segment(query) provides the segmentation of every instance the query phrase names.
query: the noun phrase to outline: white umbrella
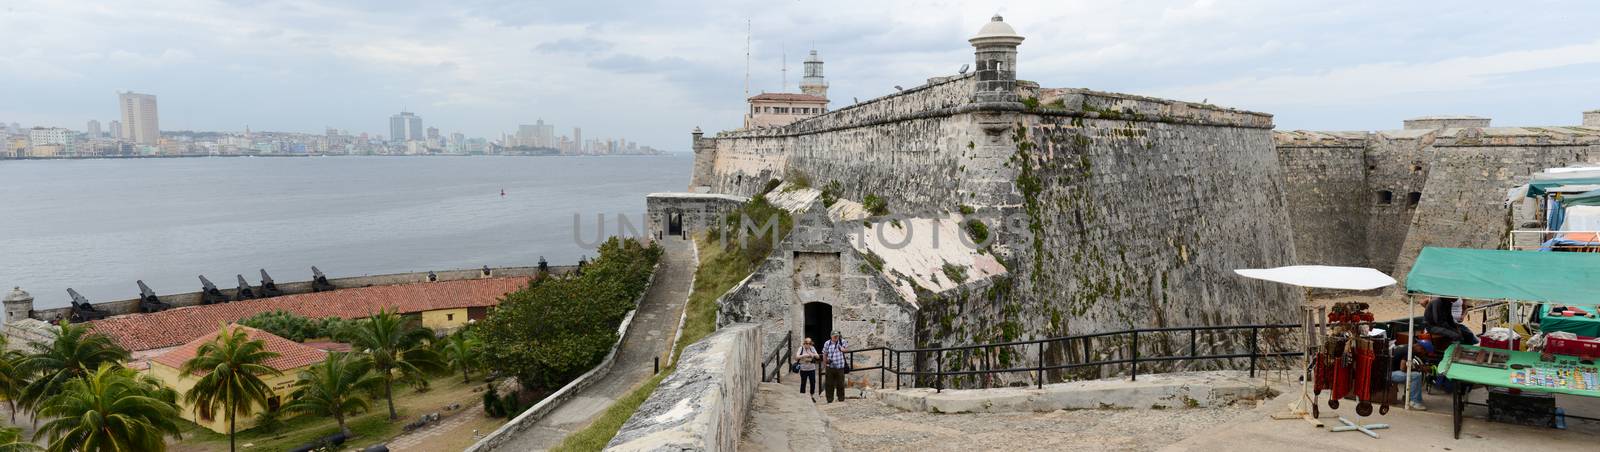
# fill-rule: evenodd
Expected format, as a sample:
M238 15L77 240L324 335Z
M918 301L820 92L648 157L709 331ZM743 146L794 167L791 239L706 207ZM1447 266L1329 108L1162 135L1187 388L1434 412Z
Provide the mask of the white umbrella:
M1370 290L1394 285L1397 281L1386 274L1371 268L1311 265L1300 265L1265 269L1235 269L1236 273L1246 277L1305 287L1350 290Z

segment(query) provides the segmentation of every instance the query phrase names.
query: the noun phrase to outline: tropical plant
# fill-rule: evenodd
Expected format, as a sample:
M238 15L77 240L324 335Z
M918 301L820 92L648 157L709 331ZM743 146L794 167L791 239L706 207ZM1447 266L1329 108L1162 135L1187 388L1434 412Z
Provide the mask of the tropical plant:
M33 443L23 439L21 433L21 429L17 427L0 427L0 452L24 452L42 450L42 448Z
M250 416L258 406L266 407L273 392L261 379L261 375L281 375L280 371L263 363L279 354L266 350L266 341L250 339L245 328L224 325L214 339L201 345L196 352L196 356L185 362L180 370L182 375L199 375L199 380L184 395L185 402L193 405L193 409L204 418L212 418L220 408L227 422L230 451L235 450L235 426L237 415Z
M115 365L129 359L129 353L106 336L92 333L85 325L69 323L63 319L55 333L55 337L50 341L30 344L34 351L17 361L16 366L23 375L34 376L33 380L23 387L17 401L23 406L38 412L44 401L59 393L68 382L92 373L103 364Z
M20 362L24 357L23 353L9 349L5 336L0 335L0 396L5 398L9 406L11 414L11 421L15 424L16 414L18 408L17 401L28 383L27 375L21 369ZM4 448L0 446L0 452L4 452ZM4 443L3 438L0 438L0 444ZM0 429L0 435L4 430Z
M370 410L369 402L360 395L383 382L381 377L371 371L373 362L364 356L342 353L331 353L324 361L300 372L295 383L296 388L291 395L292 402L284 408L288 411L318 416L328 416L335 419L342 433L349 435L350 431L346 425L346 416Z
M287 311L277 310L264 312L257 314L239 321L239 324L256 328L298 342L303 342L309 339L323 337L336 337L357 321L335 317L313 318L303 317Z
M461 372L464 383L470 383L470 372L478 366L481 354L480 349L481 345L477 339L469 334L466 330L462 330L439 342L439 353L448 366L453 370Z
M347 341L368 356L376 372L382 380L383 395L387 402L391 421L399 418L393 399L393 383L397 381L425 384L424 375L444 368L437 355L425 342L433 336L431 330L417 326L402 316L392 311L385 310L359 322L345 332Z
M63 383L58 393L43 401L37 415L50 419L35 434L35 439L49 437L49 452L79 451L86 452L111 451L165 451L164 435L178 435L177 410L173 403L161 398L162 391L154 379L140 376L137 372L109 363L102 363L96 369L80 378L73 378Z

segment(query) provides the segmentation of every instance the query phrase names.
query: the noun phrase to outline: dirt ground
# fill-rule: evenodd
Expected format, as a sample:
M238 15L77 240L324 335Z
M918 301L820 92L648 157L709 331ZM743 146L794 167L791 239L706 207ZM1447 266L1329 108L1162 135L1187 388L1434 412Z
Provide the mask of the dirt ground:
M938 414L900 411L873 400L851 399L842 403L820 404L819 409L826 416L838 450L864 451L1003 450L1013 451L1036 450L1086 450L1091 445L1094 450L1147 451L1162 448L1206 429L1224 424L1256 406L1254 401L1243 407L1235 406L1211 408L1156 410L1065 410L1046 413L966 414Z

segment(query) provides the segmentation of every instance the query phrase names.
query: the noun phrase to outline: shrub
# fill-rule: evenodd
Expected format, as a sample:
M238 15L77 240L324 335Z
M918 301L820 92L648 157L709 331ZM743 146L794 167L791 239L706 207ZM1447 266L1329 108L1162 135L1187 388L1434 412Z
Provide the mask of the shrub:
M335 337L356 321L333 317L319 318L308 318L284 311L270 311L254 315L238 322L239 324L262 330L300 343L310 338Z
M633 239L624 240L613 237L600 246L599 257L586 266L582 276L566 278L542 278L506 296L500 305L476 326L482 342L483 357L491 369L502 374L515 376L525 390L554 390L599 363L616 340L616 329L639 295L647 289L650 273L662 253L658 245L645 246Z
M837 202L838 199L843 190L839 181L831 181L822 189L821 196L825 207L830 207Z
M963 215L972 215L976 210L972 207L964 204L958 206L959 212Z
M791 185L787 190L791 190L807 188L811 187L811 181L807 175L794 167L789 167L786 171L783 179Z
M486 415L492 418L497 418L505 416L505 412L500 403L501 399L494 384L487 384L487 390L484 392L482 404Z
M948 263L942 265L942 272L954 283L959 284L966 282L968 277L965 268Z
M873 194L869 194L864 197L862 202L864 209L868 211L868 213L874 216L888 215L889 211L887 207L887 201Z
M265 410L255 416L255 425L252 430L262 433L275 433L283 428L284 423L281 417L281 410Z
M985 223L975 218L966 220L965 229L975 245L981 246L989 239L989 231Z
M762 195L769 193L780 185L782 181L775 179L770 179L764 186L760 193Z

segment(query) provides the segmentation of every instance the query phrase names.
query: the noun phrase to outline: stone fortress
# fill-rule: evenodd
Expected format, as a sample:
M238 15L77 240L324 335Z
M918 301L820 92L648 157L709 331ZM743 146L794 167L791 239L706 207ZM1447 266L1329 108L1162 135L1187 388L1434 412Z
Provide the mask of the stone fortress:
M648 204L652 230L699 231L672 218L710 218L728 211L731 197L764 196L794 213L798 232L826 224L851 240L921 224L920 233L953 225L957 235L974 221L987 224L993 243L967 253L856 244L844 247L817 232L792 235L751 278L720 299L719 323L762 322L769 350L786 336L815 335L810 303L839 303L827 321L856 339L855 348L885 345L899 348L1003 342L1145 327L1289 323L1306 295L1297 290L1238 277L1231 270L1305 264L1372 266L1400 277L1423 246L1497 248L1513 226L1502 201L1505 191L1543 168L1600 160L1600 111L1585 113L1581 126L1490 127L1488 118L1444 116L1409 119L1401 130L1373 132L1275 131L1271 115L1198 103L1071 88L1047 88L1016 77L1027 70L1017 56L1024 38L997 15L969 40L976 54L972 72L930 78L926 84L775 126L749 127L709 135L693 132L694 165L688 194L654 194ZM1082 351L1049 349L1043 355L1048 364L1083 360ZM766 191L769 181L802 174L810 186ZM840 200L830 207L805 202L823 187L834 187ZM863 215L859 202L871 196L886 201L888 215ZM940 279L940 268L954 265L964 280ZM1109 347L1098 359L1115 358L1125 347ZM986 258L1002 267L979 272Z

